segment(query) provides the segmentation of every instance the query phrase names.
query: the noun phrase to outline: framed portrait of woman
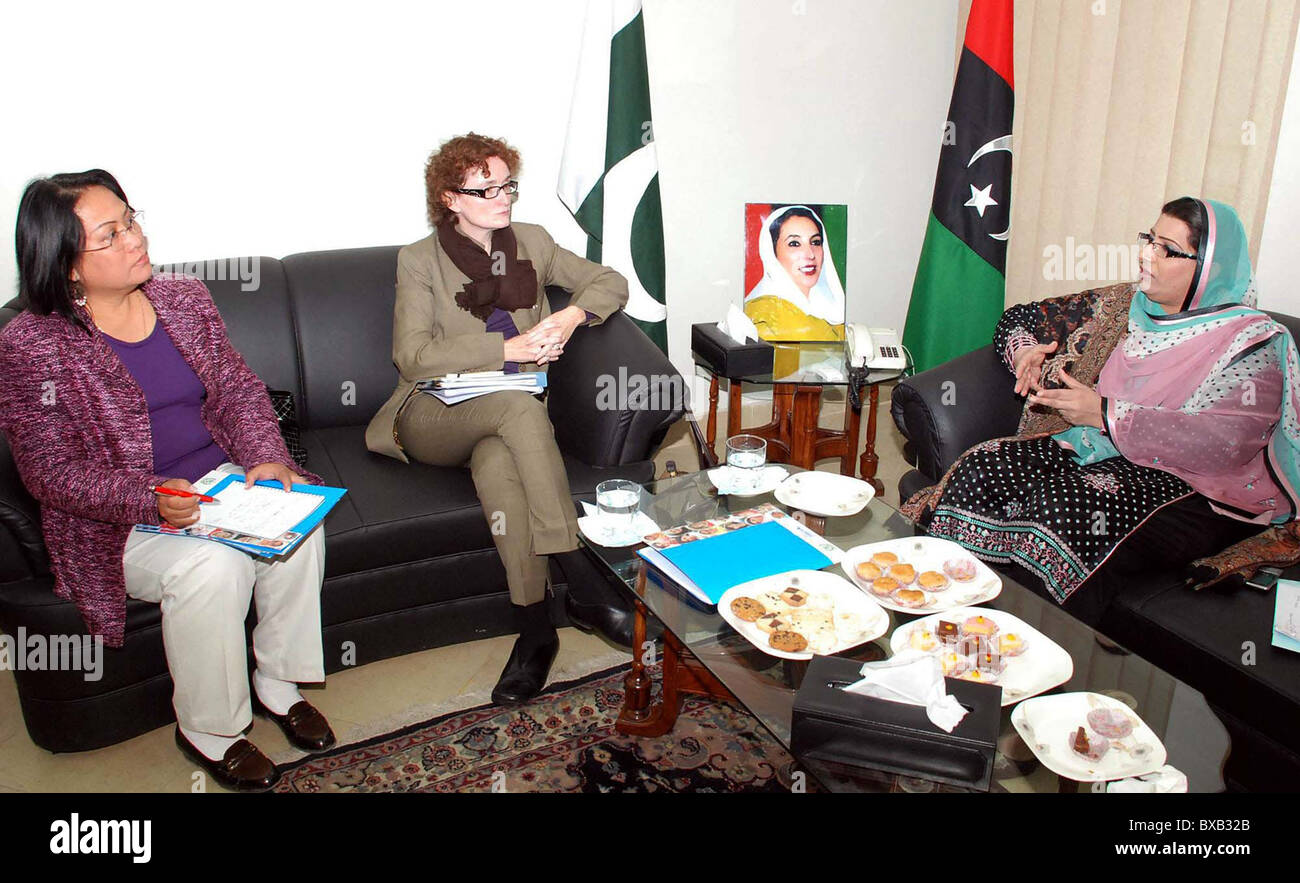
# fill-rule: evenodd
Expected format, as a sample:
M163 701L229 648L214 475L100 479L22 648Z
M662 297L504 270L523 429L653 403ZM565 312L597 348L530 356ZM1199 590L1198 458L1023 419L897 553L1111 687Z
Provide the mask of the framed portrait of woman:
M744 312L756 326L762 339L770 341L831 341L844 339L845 307L845 256L847 241L847 206L835 204L746 203L745 212Z

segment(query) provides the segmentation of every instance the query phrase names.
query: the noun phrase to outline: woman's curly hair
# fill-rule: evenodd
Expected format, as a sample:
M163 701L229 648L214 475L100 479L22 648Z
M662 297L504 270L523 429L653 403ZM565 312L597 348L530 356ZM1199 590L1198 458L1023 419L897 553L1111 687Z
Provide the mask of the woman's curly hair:
M443 200L443 195L462 186L467 172L477 166L486 177L489 173L488 160L494 156L500 158L514 176L520 169L520 154L502 139L492 138L471 132L446 141L429 158L425 167L427 210L430 224L435 227L450 213Z

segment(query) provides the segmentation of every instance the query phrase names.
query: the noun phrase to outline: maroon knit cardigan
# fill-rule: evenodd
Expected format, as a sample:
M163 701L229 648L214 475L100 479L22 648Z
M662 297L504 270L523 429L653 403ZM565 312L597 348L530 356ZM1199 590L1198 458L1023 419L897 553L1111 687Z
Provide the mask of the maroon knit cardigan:
M77 308L89 331L77 327L60 315L19 314L0 333L0 428L7 436L21 480L40 505L43 534L55 580L54 593L75 603L91 633L102 635L109 646L122 646L126 611L123 553L133 523L160 523L156 497L148 488L173 476L153 475L152 437L147 403L138 384L82 308ZM162 325L207 391L200 418L231 461L245 469L269 461L296 469L284 443L264 385L231 344L207 288L199 279L160 274L142 286Z

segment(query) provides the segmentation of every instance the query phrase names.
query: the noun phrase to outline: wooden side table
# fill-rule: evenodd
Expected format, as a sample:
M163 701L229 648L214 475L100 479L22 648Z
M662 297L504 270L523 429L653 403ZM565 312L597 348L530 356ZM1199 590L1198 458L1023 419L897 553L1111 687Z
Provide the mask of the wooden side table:
M742 433L760 436L768 441L768 460L813 469L819 459L839 457L841 474L852 477L860 470L861 477L873 485L878 493L883 493L883 484L876 476L879 460L875 448L880 382L898 376L902 372L887 372L867 379L859 388L863 405L867 412L866 446L856 465L854 459L858 445L861 415L847 400L844 429L829 429L818 426L822 391L828 386L847 388L848 381L825 381L792 375L789 380L762 376L730 377L727 437ZM744 382L770 385L773 393L772 419L765 425L749 428L741 427L741 390ZM705 439L710 451L714 451L717 439L717 408L721 378L706 365L702 365L710 374L709 406ZM797 347L801 356L824 358L828 344L781 344L786 347Z

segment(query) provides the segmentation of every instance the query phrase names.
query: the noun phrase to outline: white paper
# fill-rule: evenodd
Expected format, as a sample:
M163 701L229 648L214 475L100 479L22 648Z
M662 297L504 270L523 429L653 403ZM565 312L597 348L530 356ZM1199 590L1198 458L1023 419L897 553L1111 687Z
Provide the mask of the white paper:
M1166 764L1155 772L1142 776L1117 780L1109 783L1106 789L1107 793L1186 793L1188 789L1188 781L1186 775L1174 767Z
M744 344L748 340L759 341L759 335L755 325L736 304L731 304L728 309L727 315L717 326L718 330L726 334L737 344Z
M1278 580L1275 588L1276 594L1275 627L1277 631L1292 638L1300 640L1300 582L1288 580Z
M846 691L905 704L925 707L928 718L934 725L950 733L968 713L955 697L947 694L941 665L937 657L921 651L908 649L883 662L865 663L860 669L863 679L844 688Z
M200 504L200 525L263 538L275 538L291 530L315 510L323 501L323 497L309 493L287 492L279 487L245 487L241 482L234 482L215 495L220 504Z

